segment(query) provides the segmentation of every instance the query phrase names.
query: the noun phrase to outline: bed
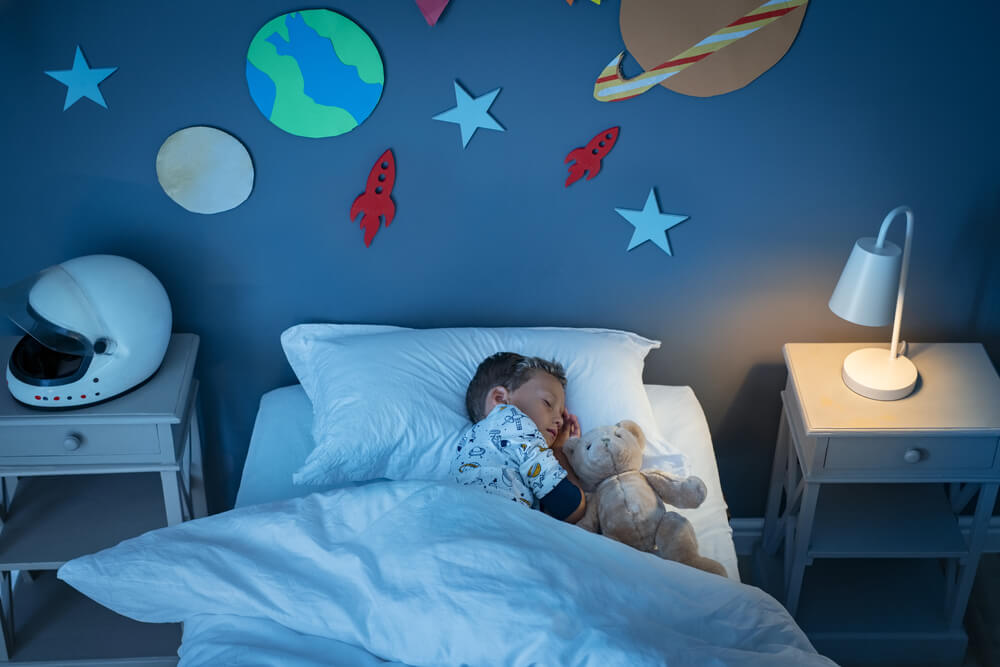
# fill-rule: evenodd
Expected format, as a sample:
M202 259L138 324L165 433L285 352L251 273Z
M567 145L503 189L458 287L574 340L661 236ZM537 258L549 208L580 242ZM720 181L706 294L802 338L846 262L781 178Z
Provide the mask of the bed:
M331 405L393 410L415 395L421 406L434 399L433 388L400 393L391 400L377 401L406 381L428 379L426 364L396 377L363 366L354 377L350 365L373 357L397 371L419 357L404 346L411 335L383 334L336 342L340 356L325 366L336 371L318 381L311 373L325 364L286 352L302 384L274 389L261 398L235 506L229 512L154 531L63 565L58 576L105 606L142 622L184 622L180 665L244 664L307 667L332 664L477 665L483 664L664 665L831 665L815 651L785 608L761 590L741 583L711 440L703 412L691 388L641 384L641 361L648 349L628 352L639 359L611 399L579 393L567 397L593 417L602 407L621 414L613 399L625 397L632 382L651 417L642 427L660 440L650 461L679 462L705 481L709 494L700 508L684 511L694 526L702 553L725 565L728 579L667 561L522 507L512 512L508 501L435 478L430 467L408 477L399 473L415 465L438 465L435 450L421 462L422 451L346 452L366 465L376 460L379 466L348 480L334 479L320 486L292 483L322 447L324 410ZM586 361L569 368L571 386L607 386L616 379L583 377L591 369L621 371L623 363L602 363L591 349L575 356ZM468 366L456 374L436 366L430 374L435 387L456 376L446 400L468 379ZM359 354L373 340L378 354ZM558 333L559 350L566 349L566 333ZM375 470L389 470L382 480L369 474ZM484 358L478 349L465 361Z
M253 656L253 663L307 667L324 664L372 665L385 663L360 647L294 632L278 624L261 619L203 615L186 622L181 664L232 664ZM292 484L292 475L302 464L312 448L312 405L300 384L268 391L261 399L235 504L239 508L293 498L334 487L309 488ZM685 443L692 471L706 482L708 497L699 509L682 511L695 525L702 553L722 563L731 578L738 579L737 560L709 432L702 409L690 387L647 385L646 389L660 424L669 439Z
M303 463L312 446L312 410L310 402L301 385L293 385L273 390L262 397L256 418L236 500L235 507L243 507L301 496L308 492L332 487L305 487L292 484L292 475ZM691 388L682 386L645 385L658 423L670 441L681 444L689 462L691 473L700 477L706 484L708 495L701 507L693 510L678 510L691 520L697 534L701 553L723 564L730 578L738 580L737 558L709 430L702 408Z

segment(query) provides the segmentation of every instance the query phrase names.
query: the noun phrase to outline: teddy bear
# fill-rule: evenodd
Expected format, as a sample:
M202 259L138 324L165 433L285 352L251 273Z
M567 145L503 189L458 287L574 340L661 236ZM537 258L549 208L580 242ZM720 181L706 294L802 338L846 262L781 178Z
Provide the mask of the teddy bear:
M598 427L577 438L569 439L562 448L567 460L579 479L586 496L586 510L584 516L577 524L589 531L602 534L638 549L712 573L726 576L725 568L715 560L700 555L693 527L687 519L676 512L668 511L663 503L686 509L699 507L706 497L705 483L698 477L677 478L658 470L640 470L646 439L639 425L632 421L624 420L615 425Z

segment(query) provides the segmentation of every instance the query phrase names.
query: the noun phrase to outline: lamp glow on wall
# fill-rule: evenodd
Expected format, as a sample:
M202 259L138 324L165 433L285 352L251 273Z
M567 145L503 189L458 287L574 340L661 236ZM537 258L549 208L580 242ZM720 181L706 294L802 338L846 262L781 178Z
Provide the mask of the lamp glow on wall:
M830 309L841 318L854 323L867 326L883 326L894 322L890 348L866 348L853 352L845 358L842 370L844 383L855 393L877 400L896 400L908 396L915 386L919 374L913 363L903 355L897 355L900 325L913 229L913 213L909 207L899 206L888 213L883 221L877 238L865 237L856 241L829 303ZM906 214L906 236L903 250L885 238L891 223L896 216L902 213Z

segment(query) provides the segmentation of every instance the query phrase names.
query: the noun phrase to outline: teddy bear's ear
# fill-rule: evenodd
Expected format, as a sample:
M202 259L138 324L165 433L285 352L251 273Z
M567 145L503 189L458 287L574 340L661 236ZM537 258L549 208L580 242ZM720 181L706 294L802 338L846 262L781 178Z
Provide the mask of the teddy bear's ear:
M618 425L624 428L633 434L638 441L644 446L646 441L644 434L640 426L636 422L629 420L623 420L618 423Z

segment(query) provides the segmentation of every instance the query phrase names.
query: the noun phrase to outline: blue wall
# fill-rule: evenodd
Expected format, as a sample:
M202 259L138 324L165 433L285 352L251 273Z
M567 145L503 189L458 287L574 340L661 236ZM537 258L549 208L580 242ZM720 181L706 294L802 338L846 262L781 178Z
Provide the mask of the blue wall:
M151 3L0 0L2 244L0 248L0 285L74 256L101 252L131 256L158 274L173 299L176 330L199 333L211 505L219 511L233 500L260 394L294 380L277 341L282 329L302 321L371 322L413 326L510 325L602 326L629 329L665 342L648 360L647 382L692 385L705 407L716 443L724 489L736 516L761 516L784 376L780 347L786 341L889 340L890 330L859 328L836 318L825 306L854 239L875 233L884 213L902 202L916 210L916 231L902 335L909 340L984 341L995 363L1000 357L1000 277L993 260L998 244L997 26L999 6L982 2L924 12L905 0L812 2L798 38L785 58L747 88L708 100L687 97L659 88L628 102L602 105L590 96L593 79L622 46L616 2L454 0L436 27L428 27L412 1L343 0L331 6L363 25L381 50L386 69L385 95L369 120L345 136L322 140L299 139L272 126L250 101L243 71L247 45L258 28L273 17L304 6L277 0ZM232 211L209 217L188 213L166 197L155 179L154 156L166 136L187 125L216 125L241 139L253 155L257 180L251 199ZM367 250L346 214L376 157L389 146L398 158L397 219ZM640 208L654 185L664 211L692 216L669 233L673 258L648 243L626 254L632 228L613 208ZM475 96L503 87L491 111L507 132L480 131L463 152L457 126L430 119L453 105L456 78ZM62 112L66 88L42 72L69 68L78 43L93 67L119 67L101 86L109 111L85 99ZM623 131L599 178L564 188L566 152L613 124Z

